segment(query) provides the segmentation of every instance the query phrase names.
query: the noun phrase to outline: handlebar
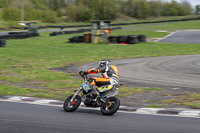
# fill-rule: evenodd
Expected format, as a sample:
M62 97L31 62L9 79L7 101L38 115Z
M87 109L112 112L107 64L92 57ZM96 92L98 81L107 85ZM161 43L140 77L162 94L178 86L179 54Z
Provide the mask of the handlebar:
M85 80L83 81L88 81L88 79L87 75L81 75L79 72L79 75Z

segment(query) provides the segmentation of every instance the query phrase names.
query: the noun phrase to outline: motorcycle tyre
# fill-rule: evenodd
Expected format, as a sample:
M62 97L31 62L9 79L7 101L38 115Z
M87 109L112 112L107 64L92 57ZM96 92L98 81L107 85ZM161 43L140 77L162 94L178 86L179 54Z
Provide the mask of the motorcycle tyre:
M75 105L71 108L70 108L67 106L73 96L74 95L72 95L68 97L65 101L63 105L63 109L67 112L73 112L74 111L80 106L81 102L81 98L78 94L75 98L77 99L76 105Z
M116 97L110 97L106 100L111 101L115 101L114 107L110 110L108 111L105 110L105 107L107 103L103 103L101 106L101 111L103 115L112 115L117 112L117 111L119 108L120 104L120 100Z

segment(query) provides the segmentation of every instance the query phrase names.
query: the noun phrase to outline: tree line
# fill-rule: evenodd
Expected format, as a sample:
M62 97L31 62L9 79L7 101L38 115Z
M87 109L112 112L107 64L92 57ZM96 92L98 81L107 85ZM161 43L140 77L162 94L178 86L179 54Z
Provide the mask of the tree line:
M182 2L177 2L173 0L170 2L163 2L160 0L154 1L156 0L0 0L0 20L9 21L20 21L22 1L24 1L25 21L35 20L39 20L45 22L73 21L88 21L94 19L99 20L97 19L102 19L113 20L117 18L121 15L132 17L138 19L147 19L148 17L171 16L183 16L190 15L194 13L200 13L200 7L198 4L196 7L196 11L194 12L190 4L187 0L183 0Z

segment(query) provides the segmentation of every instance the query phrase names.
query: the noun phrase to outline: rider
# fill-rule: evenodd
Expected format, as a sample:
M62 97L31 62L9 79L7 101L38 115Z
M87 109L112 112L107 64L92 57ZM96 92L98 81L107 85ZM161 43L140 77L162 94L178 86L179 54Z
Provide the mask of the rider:
M93 91L96 87L97 86L111 85L115 85L119 83L118 70L116 66L112 65L111 64L110 60L106 59L104 59L100 61L97 68L93 68L89 70L85 71L80 71L79 74L81 75L90 74L94 74L101 73L103 77L104 78L100 78L90 77L89 81L90 83L91 88Z

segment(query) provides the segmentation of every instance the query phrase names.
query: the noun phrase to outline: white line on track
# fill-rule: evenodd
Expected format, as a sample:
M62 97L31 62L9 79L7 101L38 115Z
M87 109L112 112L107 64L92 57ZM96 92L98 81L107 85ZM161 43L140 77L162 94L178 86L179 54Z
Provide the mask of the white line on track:
M158 42L173 35L178 32L180 31L176 31L174 32L173 32L170 34L164 37L154 41L154 42Z

